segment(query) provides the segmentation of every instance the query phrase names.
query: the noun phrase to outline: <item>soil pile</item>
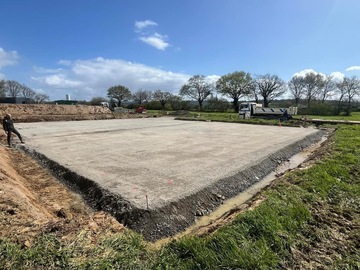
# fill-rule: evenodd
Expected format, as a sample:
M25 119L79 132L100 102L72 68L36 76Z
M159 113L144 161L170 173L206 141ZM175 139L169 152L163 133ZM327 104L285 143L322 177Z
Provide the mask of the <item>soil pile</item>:
M70 239L82 231L86 231L90 233L94 239L103 234L121 232L125 228L107 213L92 210L86 205L81 197L73 192L42 167L34 160L21 151L15 149L4 147L6 139L4 135L1 135L0 140L2 144L0 147L0 237L5 237L13 240L26 246L30 245L33 239L41 233L54 232L64 239Z
M100 106L76 105L67 105L45 104L0 104L0 115L4 116L5 114L10 113L15 122L28 122L51 121L85 120L89 120L112 119L116 118L109 108Z

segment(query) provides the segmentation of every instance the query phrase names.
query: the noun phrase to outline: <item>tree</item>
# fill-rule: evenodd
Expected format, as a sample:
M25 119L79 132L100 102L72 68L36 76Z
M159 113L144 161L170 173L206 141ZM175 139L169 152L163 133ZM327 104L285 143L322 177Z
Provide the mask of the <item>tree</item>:
M304 77L304 86L305 96L307 100L307 108L310 108L311 100L313 99L320 94L321 90L324 86L325 79L322 75L318 73L316 74L313 72L308 72Z
M7 80L5 84L5 87L6 91L10 97L15 98L21 93L22 88L21 84L16 81L12 80Z
M304 78L300 76L293 76L288 83L288 88L289 88L291 93L294 98L295 102L295 105L298 106L298 104L301 98L303 97L304 93Z
M36 94L36 92L32 90L32 89L28 87L24 84L21 87L21 92L24 98L25 102L25 104L28 104L32 102L34 97Z
M169 102L171 106L172 110L183 110L187 109L188 105L185 101L183 101L181 97L176 95L172 95L169 100Z
M102 101L103 102L108 102L108 100L106 98L102 97L95 97L93 98L89 101L90 106L91 105L100 105Z
M49 100L49 96L45 94L41 93L36 93L33 99L34 99L34 102L38 104L44 103L45 101Z
M355 76L350 77L352 78L346 77L345 76L341 82L337 84L337 88L341 91L340 92L345 94L347 98L347 113L345 114L350 115L351 113L351 105L352 101L355 96L360 94L360 80Z
M230 104L226 99L222 98L219 99L218 97L212 97L208 99L206 107L206 110L210 111L214 111L225 112L232 106Z
M172 94L168 92L164 92L160 90L156 90L153 95L153 98L158 101L161 105L162 109L164 109L166 104L167 103L168 103L172 96Z
M277 97L281 96L282 95L286 92L286 86L285 82L276 75L273 75L267 74L265 75L260 75L255 81L256 89L256 93L261 96L263 97L264 107L268 107L271 102L272 101Z
M320 90L320 98L322 103L323 103L332 96L334 95L334 92L336 88L336 85L333 79L333 76L329 75L330 76L326 76L323 82L323 86Z
M199 109L202 110L202 106L203 102L208 96L212 94L214 86L210 83L206 81L205 76L201 75L195 75L189 79L187 83L182 86L179 93L182 96L186 96L193 99L197 100L197 101L199 105Z
M117 106L120 107L123 100L124 100L131 97L131 93L129 89L127 87L120 85L110 87L107 91L108 92L107 96L111 99L117 99Z
M135 102L136 101L137 104L140 105L144 102L146 101L146 102L151 98L152 94L152 92L150 91L139 89L141 90L139 90L133 94L133 98Z
M5 80L0 80L0 97L5 97L6 95Z
M216 86L217 92L223 95L232 99L233 107L236 113L239 111L239 102L238 104L239 99L247 95L250 95L253 88L253 82L252 78L250 74L243 71L238 72L234 72L223 76L216 82Z

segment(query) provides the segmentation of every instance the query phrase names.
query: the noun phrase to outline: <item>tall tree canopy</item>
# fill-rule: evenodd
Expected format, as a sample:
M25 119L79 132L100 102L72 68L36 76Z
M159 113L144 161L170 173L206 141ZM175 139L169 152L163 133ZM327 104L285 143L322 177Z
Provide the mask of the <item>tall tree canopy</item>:
M110 99L116 99L118 100L117 105L119 108L121 105L122 101L132 96L130 91L127 87L120 85L116 85L118 86L113 86L108 89L107 92L108 92L107 95Z
M300 100L304 95L304 78L301 76L293 76L288 83L288 88L289 88L291 93L294 98L295 102L295 104L297 107Z
M0 97L2 97L6 96L5 81L6 80L0 80Z
M287 91L286 86L284 81L276 75L267 74L265 75L259 75L255 81L256 87L256 92L258 95L263 97L263 99L264 107L268 107L271 102L272 101L276 98L282 95Z
M325 79L323 75L319 74L320 73L308 72L304 77L304 86L305 96L307 100L307 107L310 108L311 102L312 98L313 99L321 93L321 90L324 86Z
M342 93L346 96L347 100L347 115L350 115L351 113L351 104L354 97L354 96L359 95L360 95L360 80L355 76L350 77L352 78L346 77L345 76L341 82L337 84L337 87L340 91Z
M214 87L212 83L207 82L205 76L201 75L195 75L189 79L187 83L182 86L179 94L182 96L186 96L193 99L197 100L197 101L199 105L199 109L202 110L203 101L207 99L206 98L212 94Z
M139 89L141 90L139 90L133 94L133 98L140 106L143 102L147 101L146 102L151 98L153 92L146 90Z
M12 80L7 80L5 84L5 89L7 93L10 97L15 98L21 93L22 88L21 84L16 81Z
M35 90L34 92L30 87L27 87L24 83L21 87L21 92L25 100L26 105L27 104L30 103L34 101L34 97L36 94Z
M251 92L254 87L253 81L251 76L249 73L245 73L243 70L239 72L234 72L223 76L216 82L216 86L217 92L223 95L232 99L233 106L235 111L238 112L239 110L239 99L247 95L251 94Z
M166 103L168 103L172 96L173 95L169 92L164 92L160 90L156 90L153 95L153 98L158 101L161 105L164 110Z

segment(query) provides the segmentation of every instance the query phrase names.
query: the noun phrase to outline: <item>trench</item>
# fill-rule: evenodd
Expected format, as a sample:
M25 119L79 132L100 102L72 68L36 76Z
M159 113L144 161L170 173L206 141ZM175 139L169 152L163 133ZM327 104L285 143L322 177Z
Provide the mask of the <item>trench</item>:
M215 183L195 193L156 209L141 209L136 207L122 197L103 188L93 180L84 177L59 164L33 149L23 149L35 158L56 177L82 196L89 206L96 210L102 210L112 215L121 223L127 227L143 235L145 240L154 242L163 239L170 239L191 233L195 230L213 222L232 209L244 203L260 190L269 184L277 175L297 166L304 160L311 149L316 149L328 134L328 130L318 130L317 132L274 153L247 168L245 168L232 176L220 179Z

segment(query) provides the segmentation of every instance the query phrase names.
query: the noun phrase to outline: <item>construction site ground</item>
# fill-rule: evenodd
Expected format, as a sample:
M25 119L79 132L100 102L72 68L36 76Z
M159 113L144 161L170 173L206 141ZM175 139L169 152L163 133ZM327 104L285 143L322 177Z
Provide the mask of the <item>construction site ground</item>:
M21 148L41 161L74 189L78 191L93 208L110 213L120 222L141 233L149 240L155 240L173 235L194 223L197 217L208 214L227 199L234 196L262 178L293 155L321 138L319 130L311 128L292 128L277 126L262 126L226 123L179 121L167 117L157 118L123 119L19 123L15 125L26 141L25 146L16 143L18 138L14 138L15 148Z
M207 214L238 190L231 186L233 176L258 164L258 171L248 177L261 178L266 171L262 162L271 159L271 165L285 161L295 151L286 146L304 147L314 142L308 139L319 131L311 128L287 128L279 126L270 127L223 123L177 121L171 118L132 119L93 121L75 121L18 123L14 124L23 135L26 142L22 152L17 138L13 138L14 148L7 148L5 134L1 138L1 156L0 187L2 218L0 232L2 236L18 239L22 243L28 243L34 236L44 231L61 231L64 237L69 237L84 228L95 233L121 231L125 227L114 218L121 219L112 210L102 205L103 212L89 207L89 202L62 182L50 171L42 166L38 159L31 158L29 154L34 150L75 173L93 181L103 188L127 203L129 208L124 210L136 217L132 224L136 230L154 230L153 226L139 228L136 223L140 221L166 223L171 219L176 221L164 236L178 232L194 222L195 217ZM193 195L198 196L203 203L193 207L194 201ZM124 204L115 204L110 200L109 207L124 207ZM151 232L147 232L152 240L159 238ZM182 207L190 209L190 213L184 213L180 211ZM149 216L142 214L136 216L138 211L150 212ZM189 221L176 220L175 214ZM217 182L222 186L231 184L224 188L216 186ZM283 156L278 154L282 152L289 152ZM300 140L305 144L297 144ZM183 200L190 197L190 201Z

